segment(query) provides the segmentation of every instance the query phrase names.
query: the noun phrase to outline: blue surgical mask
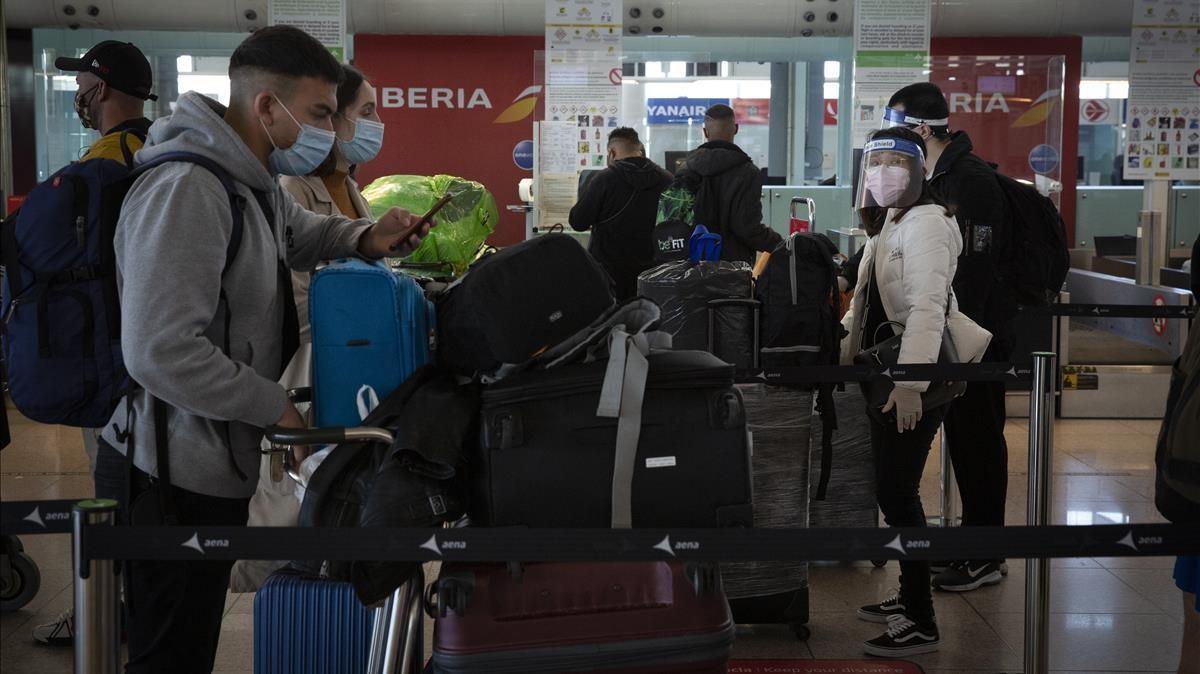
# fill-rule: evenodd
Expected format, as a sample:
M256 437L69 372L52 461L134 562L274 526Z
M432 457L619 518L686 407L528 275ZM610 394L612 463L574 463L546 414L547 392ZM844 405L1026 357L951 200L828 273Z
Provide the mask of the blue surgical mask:
M357 164L367 162L375 158L378 154L382 146L385 126L383 123L363 118L356 119L354 134L350 141L337 140L342 155L349 164Z
M269 157L269 165L272 172L276 174L295 176L304 176L316 169L325 159L331 150L336 137L332 130L326 130L307 124L301 124L281 101L276 96L275 99L301 130L295 141L289 148L281 149L277 145L260 117L260 123L266 132L271 143L274 148Z

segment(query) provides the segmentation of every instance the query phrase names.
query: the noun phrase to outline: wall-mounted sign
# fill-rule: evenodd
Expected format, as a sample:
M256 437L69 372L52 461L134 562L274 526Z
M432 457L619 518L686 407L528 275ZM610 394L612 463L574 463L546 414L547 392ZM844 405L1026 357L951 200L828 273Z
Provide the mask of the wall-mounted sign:
M672 124L703 123L705 111L711 106L719 104L730 105L730 98L697 98L681 97L679 98L652 98L647 100L646 113L647 123L651 125Z
M764 125L769 123L769 107L770 99L764 98L735 98L732 102L736 124L757 125Z
M268 25L289 25L303 30L318 40L340 61L346 61L347 33L345 0L268 0Z
M1132 179L1200 180L1200 69L1200 0L1134 0L1133 5L1129 94L1126 117L1130 132L1124 160L1124 178Z

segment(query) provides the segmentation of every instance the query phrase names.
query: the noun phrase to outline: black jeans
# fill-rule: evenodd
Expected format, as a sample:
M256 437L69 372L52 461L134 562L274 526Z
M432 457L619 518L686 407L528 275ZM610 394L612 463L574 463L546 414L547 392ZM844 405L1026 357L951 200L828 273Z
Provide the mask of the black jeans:
M967 526L1003 526L1005 520L1008 468L1008 450L1004 432L1006 417L1004 382L970 382L964 395L954 401L944 421L948 447L963 505L962 525Z
M925 527L926 521L919 491L922 476L932 440L946 412L944 407L924 412L915 429L901 433L897 432L894 418L882 423L875 415L871 415L871 441L876 467L877 499L886 523L896 527ZM930 579L930 565L928 561L900 561L900 599L909 618L920 624L932 624L934 617Z
M171 672L185 674L211 672L214 666L232 561L203 561L189 562L134 560L125 562L128 648L129 658L125 671L130 674ZM115 499L122 503L118 523L127 523L128 510L124 502L129 495L133 501L150 487L150 478L140 470L132 470L125 457L101 439L99 446L95 475L97 497ZM203 495L175 487L173 493L180 525L244 526L247 522L249 499L232 499ZM132 477L129 493L125 482Z

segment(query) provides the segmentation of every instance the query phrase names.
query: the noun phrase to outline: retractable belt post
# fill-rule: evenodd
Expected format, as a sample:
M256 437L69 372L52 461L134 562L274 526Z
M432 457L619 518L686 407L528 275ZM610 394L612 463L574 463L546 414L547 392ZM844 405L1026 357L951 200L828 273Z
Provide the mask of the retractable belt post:
M1030 396L1028 490L1027 524L1034 526L1048 526L1052 495L1053 436L1055 412L1055 395L1057 376L1057 354L1046 352L1034 352L1033 357L1033 382ZM1046 557L1026 559L1027 571L1026 577L1024 670L1026 674L1044 674L1048 673L1048 626L1050 566Z
M111 559L91 559L87 553L85 530L90 527L115 525L117 501L105 499L93 499L79 502L72 511L73 524L72 537L74 578L75 639L74 644L74 670L76 674L116 674L119 670L120 647L119 636L119 563Z

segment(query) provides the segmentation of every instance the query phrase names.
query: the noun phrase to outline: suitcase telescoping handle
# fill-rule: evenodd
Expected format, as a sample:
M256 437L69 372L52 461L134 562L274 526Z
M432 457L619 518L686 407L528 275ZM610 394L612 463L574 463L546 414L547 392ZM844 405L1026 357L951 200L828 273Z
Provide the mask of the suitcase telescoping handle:
M711 300L707 302L708 316L708 351L715 355L716 343L716 314L721 308L732 306L749 307L752 312L752 361L751 366L754 370L759 368L760 335L760 323L761 301L747 298L724 298Z
M392 444L394 437L392 432L379 427L330 427L299 429L270 426L265 429L265 436L272 444L281 446L337 444L349 441L372 441Z
M807 231L811 232L815 231L815 203L813 199L806 197L793 197L790 202L789 223L790 234ZM805 204L807 211L807 215L802 218L797 216L796 206L801 203Z

